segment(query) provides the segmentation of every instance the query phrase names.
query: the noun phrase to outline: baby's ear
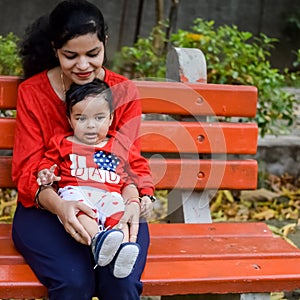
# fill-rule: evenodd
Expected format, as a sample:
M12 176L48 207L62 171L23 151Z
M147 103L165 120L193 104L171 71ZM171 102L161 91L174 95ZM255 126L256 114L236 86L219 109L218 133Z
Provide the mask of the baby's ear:
M73 126L72 125L71 121L69 117L67 117L67 119L72 129L74 130Z
M114 117L114 113L113 111L110 115L110 119L109 126L111 125Z

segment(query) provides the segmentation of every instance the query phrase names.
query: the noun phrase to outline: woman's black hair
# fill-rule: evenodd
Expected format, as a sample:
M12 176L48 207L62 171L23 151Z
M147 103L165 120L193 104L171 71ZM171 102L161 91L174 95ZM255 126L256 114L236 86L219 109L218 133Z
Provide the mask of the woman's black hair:
M73 106L79 102L84 100L87 97L100 95L101 94L108 103L110 112L111 114L113 111L113 96L111 90L108 85L108 84L101 80L97 78L91 82L81 85L73 83L70 87L66 93L66 100L65 98L66 106L66 113L69 118Z
M59 61L55 54L55 49L60 49L66 42L75 37L91 33L96 33L100 41L103 42L105 47L107 35L107 26L100 10L93 4L85 0L66 0L59 3L50 14L45 15L39 18L31 25L27 28L23 39L20 46L20 53L22 60L24 75L25 79L34 75L44 70L59 66ZM106 53L104 53L104 64L106 61Z

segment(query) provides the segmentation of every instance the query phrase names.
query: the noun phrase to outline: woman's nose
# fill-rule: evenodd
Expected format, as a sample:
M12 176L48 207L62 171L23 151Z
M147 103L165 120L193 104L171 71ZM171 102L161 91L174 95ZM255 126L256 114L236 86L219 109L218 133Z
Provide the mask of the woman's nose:
M83 57L82 57L80 58L79 58L76 64L77 68L81 70L84 70L88 68L89 67L89 63L87 59Z

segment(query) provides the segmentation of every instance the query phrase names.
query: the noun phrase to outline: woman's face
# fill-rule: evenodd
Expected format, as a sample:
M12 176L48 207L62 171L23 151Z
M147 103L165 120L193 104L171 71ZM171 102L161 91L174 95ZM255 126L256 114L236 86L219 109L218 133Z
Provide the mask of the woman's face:
M61 48L57 50L57 54L60 64L62 70L67 84L71 84L73 81L77 84L84 84L90 82L97 77L99 78L100 72L101 71L104 58L105 48L103 42L100 41L96 33L94 34L88 34L79 36L74 38L70 40Z

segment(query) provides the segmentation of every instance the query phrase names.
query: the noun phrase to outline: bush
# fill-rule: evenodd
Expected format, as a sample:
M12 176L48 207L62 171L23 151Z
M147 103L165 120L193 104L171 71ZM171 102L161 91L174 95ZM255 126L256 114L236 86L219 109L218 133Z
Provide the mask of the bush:
M177 47L198 48L204 53L207 63L207 74L209 83L249 85L257 86L259 93L259 100L256 121L259 127L261 136L268 134L283 134L288 132L295 119L294 106L296 100L294 95L282 90L286 80L285 75L280 73L278 69L272 68L268 59L270 55L270 51L274 46L276 39L270 38L263 34L255 38L250 32L245 32L239 31L235 25L229 26L227 25L215 27L214 21L205 21L201 19L196 19L193 26L190 31L180 30L170 36L169 44ZM167 48L162 43L159 49L155 48L153 33L147 38L138 40L136 44L132 47L126 47L122 48L118 65L120 73L123 69L131 70L130 74L136 77L140 76L145 77L165 77L165 71L166 51L161 51ZM162 39L166 38L162 30L161 31ZM160 52L159 57L154 53Z
M126 46L122 47L121 52L117 54L114 60L113 70L119 73L123 74L132 79L135 78L147 78L151 77L160 78L165 78L166 66L166 56L165 45L166 41L165 34L161 27L158 26L153 29L148 38L139 38L132 48Z
M19 54L19 50L18 46L19 38L15 35L12 33L10 33L6 35L8 36L1 36L0 34L0 74L3 75L14 75L18 76L22 74L21 58L20 58Z

